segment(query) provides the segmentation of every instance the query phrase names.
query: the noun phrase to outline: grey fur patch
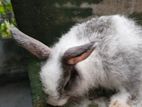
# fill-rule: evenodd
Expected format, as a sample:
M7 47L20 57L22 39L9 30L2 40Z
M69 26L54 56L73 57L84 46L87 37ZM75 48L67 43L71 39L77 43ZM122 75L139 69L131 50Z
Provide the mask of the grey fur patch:
M112 23L110 18L94 18L91 20L87 21L87 22L84 26L85 30L84 28L83 30L78 28L78 32L77 35L78 39L82 39L86 37L87 38L91 37L93 33L102 34L107 32L107 29L109 32L109 28L110 30L112 26L111 25ZM103 37L99 35L100 36L99 37L95 37L95 38L100 39L104 38ZM98 35L94 35L94 36L98 36Z

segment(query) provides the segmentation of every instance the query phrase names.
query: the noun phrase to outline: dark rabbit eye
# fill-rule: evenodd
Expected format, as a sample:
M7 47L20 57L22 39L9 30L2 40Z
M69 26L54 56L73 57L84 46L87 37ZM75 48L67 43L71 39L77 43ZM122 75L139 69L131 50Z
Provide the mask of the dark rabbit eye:
M70 90L74 83L76 79L76 78L78 75L77 71L74 69L73 68L70 74L69 78L64 87L64 90Z

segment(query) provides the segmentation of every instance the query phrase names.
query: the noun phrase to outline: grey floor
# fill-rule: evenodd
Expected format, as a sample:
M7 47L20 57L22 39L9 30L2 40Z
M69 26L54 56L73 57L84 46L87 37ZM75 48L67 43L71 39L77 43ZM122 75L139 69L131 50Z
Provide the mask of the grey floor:
M13 83L1 86L0 87L0 107L32 107L31 93L30 88L27 82L20 82L18 83Z

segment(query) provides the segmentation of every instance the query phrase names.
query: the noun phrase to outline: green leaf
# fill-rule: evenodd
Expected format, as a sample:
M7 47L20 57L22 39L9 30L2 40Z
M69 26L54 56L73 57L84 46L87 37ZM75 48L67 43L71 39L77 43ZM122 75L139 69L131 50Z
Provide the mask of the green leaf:
M1 4L0 7L0 14L5 14L4 8Z
M5 20L0 26L1 37L4 38L10 38L11 36L10 27L14 25Z
M10 38L11 37L11 33L9 29L11 26L16 25L16 22L14 17L12 17L14 16L9 14L13 14L13 11L12 6L10 2L10 0L0 0L0 15L1 19L0 26L0 37L3 38Z

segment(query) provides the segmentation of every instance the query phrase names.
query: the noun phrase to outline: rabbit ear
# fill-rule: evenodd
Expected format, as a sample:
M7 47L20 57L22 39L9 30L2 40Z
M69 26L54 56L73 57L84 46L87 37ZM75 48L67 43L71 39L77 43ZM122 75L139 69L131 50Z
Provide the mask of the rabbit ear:
M95 49L94 42L93 42L80 46L74 47L67 50L64 54L63 58L64 62L70 65L72 65L77 64L77 63L82 61L89 57L89 56L94 50Z
M27 50L38 58L40 59L44 59L48 58L49 54L50 54L51 50L49 47L37 40L25 34L19 30L15 27L11 27L13 28L10 28L13 38L24 48L27 49Z

